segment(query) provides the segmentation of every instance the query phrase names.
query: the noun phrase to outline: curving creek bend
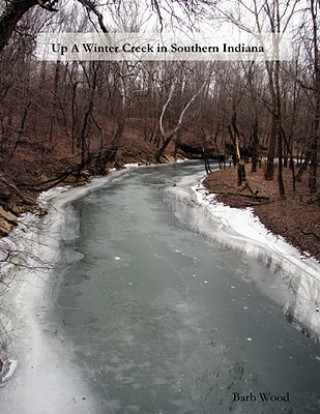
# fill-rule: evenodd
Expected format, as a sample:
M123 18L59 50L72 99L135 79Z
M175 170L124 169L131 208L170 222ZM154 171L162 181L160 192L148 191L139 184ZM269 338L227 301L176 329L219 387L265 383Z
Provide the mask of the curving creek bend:
M103 186L67 204L64 215L67 219L62 229L61 267L55 272L50 272L52 280L44 298L31 306L39 306L40 326L32 328L33 336L48 338L38 341L37 361L22 353L21 360L13 377L0 391L1 414L141 413L146 414L179 414L186 413L223 414L228 412L246 414L302 414L320 412L320 346L293 327L283 315L282 306L286 299L281 280L281 270L269 267L206 238L189 226L188 214L198 208L191 200L180 209L181 200L174 197L179 190L179 178L201 172L204 168L195 162L148 168L131 169L115 177ZM15 340L19 351L19 335L27 335L18 331ZM43 341L50 350L43 350Z

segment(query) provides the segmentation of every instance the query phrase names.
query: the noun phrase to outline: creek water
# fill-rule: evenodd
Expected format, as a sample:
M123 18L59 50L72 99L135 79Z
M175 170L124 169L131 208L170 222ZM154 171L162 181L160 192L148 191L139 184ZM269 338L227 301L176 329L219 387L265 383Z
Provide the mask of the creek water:
M191 229L174 215L166 190L182 177L200 172L203 168L197 162L156 167L133 169L116 178L107 185L68 205L67 210L69 221L64 233L63 260L66 265L59 279L53 317L58 320L65 344L72 349L73 360L81 369L96 403L95 413L122 413L167 414L188 413L223 414L228 412L258 414L318 413L320 393L319 346L291 326L282 313L281 302L264 293L255 281L263 279L272 285L277 276L276 271L205 238Z

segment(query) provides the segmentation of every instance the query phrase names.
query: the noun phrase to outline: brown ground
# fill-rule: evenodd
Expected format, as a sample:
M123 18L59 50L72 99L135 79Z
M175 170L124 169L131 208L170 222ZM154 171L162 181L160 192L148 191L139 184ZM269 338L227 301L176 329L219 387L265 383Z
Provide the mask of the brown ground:
M285 168L284 177L286 192L286 200L281 200L279 196L277 179L275 173L275 179L271 181L264 180L262 168L255 173L250 172L251 167L247 164L246 169L247 180L239 188L237 185L236 170L232 168L224 170L215 171L207 177L204 183L210 192L217 194L217 200L233 207L244 208L250 206L261 221L271 232L282 236L289 242L304 252L315 257L320 261L320 212L319 205L315 197L311 197L306 183L307 177L306 172L301 183L297 183L297 189L294 194L292 190L292 182L290 170Z

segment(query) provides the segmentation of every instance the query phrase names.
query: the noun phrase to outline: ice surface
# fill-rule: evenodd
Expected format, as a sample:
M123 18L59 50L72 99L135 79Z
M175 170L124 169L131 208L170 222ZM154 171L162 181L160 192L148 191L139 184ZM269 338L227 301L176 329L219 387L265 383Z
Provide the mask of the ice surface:
M98 413L97 407L79 368L73 361L73 354L67 347L56 323L50 316L56 279L60 261L60 245L62 240L73 236L64 234L65 222L72 219L65 208L72 201L83 197L94 189L102 186L111 180L115 179L126 170L101 178L95 178L89 185L79 188L64 187L52 189L39 195L39 202L49 213L41 219L31 214L23 215L17 228L8 237L1 239L0 248L3 255L11 251L10 261L2 266L1 271L5 276L5 284L7 293L4 297L5 309L1 319L4 331L2 337L3 348L1 355L9 369L4 373L1 384L6 387L1 396L1 414L20 414L24 413L41 414L82 414Z
M66 213L65 207L74 200L81 198L94 189L102 186L112 179L116 178L126 170L122 170L106 177L94 179L89 185L79 188L56 188L40 195L39 201L49 212L42 220L29 213L23 216L18 227L7 237L2 239L0 248L2 252L14 251L13 260L21 264L18 268L9 264L2 267L1 272L6 271L6 281L8 293L4 296L5 304L5 314L1 318L9 335L1 355L8 362L18 360L18 366L14 373L16 362L10 364L10 368L5 375L7 381L14 374L1 391L1 414L20 414L24 413L41 414L83 414L98 413L93 397L78 367L73 361L72 352L67 347L59 328L50 317L53 295L60 256L60 246L66 220L73 220ZM305 326L317 335L320 334L319 293L319 264L314 260L305 258L294 248L286 243L280 238L269 233L249 210L232 209L214 201L214 197L208 195L202 185L198 184L200 177L190 177L181 180L176 187L168 187L168 196L175 208L176 215L195 230L232 248L244 252L250 257L255 257L272 266L281 266L286 272L284 279L289 288L296 292L295 299L287 302L285 310L300 327Z
M36 217L24 216L18 229L10 236L15 245L15 249L21 252L21 256L14 259L21 267L8 267L8 274L7 279L11 280L9 292L5 296L6 319L10 321L13 331L9 333L10 342L5 355L19 360L18 368L11 380L6 383L6 389L2 391L1 413L32 413L36 414L45 413L94 413L87 388L79 379L81 375L73 364L67 349L65 349L63 340L54 324L47 320L49 314L51 293L54 282L54 274L53 270L58 262L60 240L59 236L63 220L63 212L53 208L45 218L43 227L39 225ZM25 226L29 229L26 234L23 230Z
M220 243L237 251L245 253L247 257L256 258L268 265L282 270L278 273L280 278L279 283L283 285L294 294L289 297L283 307L284 312L289 320L298 328L305 331L317 339L320 337L320 314L319 310L320 298L320 265L316 260L303 255L294 247L288 243L282 238L273 234L259 221L250 208L244 209L232 208L216 201L214 195L209 193L202 184L202 176L196 176L183 177L174 188L170 187L167 190L169 201L173 206L176 216L196 231L211 239L216 240Z

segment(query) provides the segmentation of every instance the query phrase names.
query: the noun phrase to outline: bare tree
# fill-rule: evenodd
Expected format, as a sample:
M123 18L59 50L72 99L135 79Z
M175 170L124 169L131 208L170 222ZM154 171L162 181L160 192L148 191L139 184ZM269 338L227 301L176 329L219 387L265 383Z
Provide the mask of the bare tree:
M167 130L166 131L164 119L168 106L172 99L176 88L175 80L174 82L175 77L174 77L171 84L167 100L165 102L162 108L159 120L159 125L163 141L162 145L156 153L155 156L155 161L160 163L160 159L163 153L168 146L175 135L179 131L182 126L183 121L187 111L196 98L200 95L206 84L204 81L202 84L191 97L187 102L184 107L180 113L179 117L175 125Z
M317 173L319 160L320 144L320 71L319 28L320 0L310 0L310 9L312 25L312 46L314 62L313 70L314 74L314 82L313 86L314 90L314 134L312 146L312 152L310 176L309 182L310 192L315 194L317 191Z
M213 11L218 0L208 2L207 0L190 0L187 2L177 2L175 3L170 0L148 0L145 5L148 9L156 14L161 29L164 29L164 21L169 19L171 25L186 27L189 23L189 27L193 27L197 24L206 16ZM64 0L21 0L17 1L4 2L0 7L0 52L4 49L22 17L30 10L35 7L39 7L51 13L58 12L59 8L64 4ZM90 11L95 15L99 28L105 27L104 18L105 10L113 10L120 17L123 10L122 7L128 7L125 1L117 0L112 0L106 4L105 2L98 0L78 0L81 5L84 6L85 10ZM136 4L142 3L136 0Z

